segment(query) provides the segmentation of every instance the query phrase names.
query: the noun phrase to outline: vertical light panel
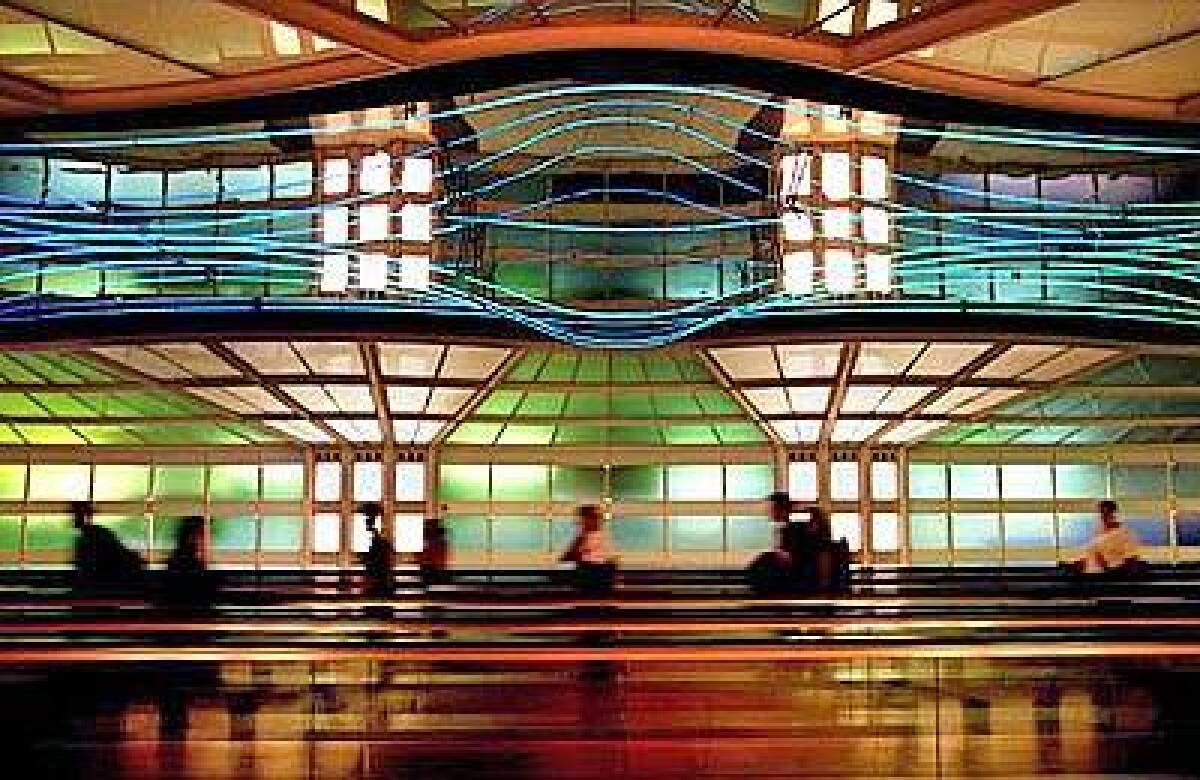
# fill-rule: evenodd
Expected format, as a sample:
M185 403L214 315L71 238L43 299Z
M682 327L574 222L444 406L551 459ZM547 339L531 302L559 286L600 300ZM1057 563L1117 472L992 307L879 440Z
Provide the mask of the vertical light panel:
M432 194L434 178L433 160L429 158L415 157L407 157L403 162L401 185L402 192L406 194Z
M783 257L783 288L785 292L795 295L808 295L814 293L814 279L815 273L813 252L810 250L786 252Z
M330 502L341 500L341 481L342 477L341 464L335 461L331 462L325 461L316 463L315 468L314 495L315 501Z
M367 194L385 194L391 191L391 157L387 152L381 151L376 153L363 157L360 163L360 191Z
M812 461L798 461L789 463L789 492L792 498L798 501L816 501L818 497L817 463Z
M849 250L841 249L829 249L824 254L824 274L826 289L836 294L848 294L854 291L855 285L854 257Z
M418 462L413 463L403 462L395 464L395 500L400 501L423 501L425 497L425 464Z
M371 291L385 291L388 283L388 274L389 256L382 254L365 254L359 257L359 274L358 285L361 289Z
M390 209L389 205L385 203L363 204L359 209L358 237L362 241L386 241L389 237L390 231L389 227Z
M323 182L323 192L327 195L345 194L349 192L350 184L350 161L345 158L337 158L324 161Z
M408 242L432 242L432 207L428 204L408 203L403 206L400 213L401 225L401 240Z
M349 239L349 211L345 206L323 209L321 222L322 234L322 239L325 244L346 244Z
M317 513L313 519L313 535L312 540L313 552L320 553L338 553L341 549L341 516L335 513Z
M383 497L383 464L376 461L364 461L354 463L353 474L353 495L355 501L381 501Z
M349 284L349 256L345 254L330 254L323 256L320 283L320 290L324 293L341 293L347 291Z
M401 255L400 260L400 276L399 285L402 289L417 290L424 290L429 287L431 275L430 257L426 255Z

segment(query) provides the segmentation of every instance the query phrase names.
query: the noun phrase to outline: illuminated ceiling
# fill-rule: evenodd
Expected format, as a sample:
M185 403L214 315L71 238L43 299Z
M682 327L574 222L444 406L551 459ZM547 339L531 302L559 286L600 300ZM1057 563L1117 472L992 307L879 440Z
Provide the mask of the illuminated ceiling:
M284 91L487 57L548 51L636 48L749 55L857 74L897 84L1032 107L1161 119L1200 117L1200 10L1193 0L804 0L791 4L713 0L612 2L468 3L458 0L163 0L7 0L0 9L0 112L13 116L162 105Z
M1164 443L1200 440L1200 358L1184 350L1166 351L1120 346L909 339L901 341L792 342L637 351L613 351L382 342L212 341L100 347L74 351L12 351L0 354L0 446L31 447L256 446L261 445L395 447L671 448L688 447L905 447L917 444L1005 445Z

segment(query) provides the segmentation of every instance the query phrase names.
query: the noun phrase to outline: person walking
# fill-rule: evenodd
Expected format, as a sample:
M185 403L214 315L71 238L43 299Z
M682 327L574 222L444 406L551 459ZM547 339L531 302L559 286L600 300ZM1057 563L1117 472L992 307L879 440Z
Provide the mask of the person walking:
M394 546L383 534L379 526L379 519L382 513L382 508L378 503L370 502L359 505L359 512L363 514L365 525L371 540L367 551L360 557L364 568L365 591L368 596L386 596L394 593L394 576L395 554Z
M166 606L176 609L189 610L205 609L211 607L215 600L217 589L213 574L208 567L206 542L204 532L204 518L190 515L181 521L177 533L176 546L167 561L163 584L163 599Z
M604 527L603 518L599 507L595 505L583 505L578 509L579 527L577 536L559 560L575 564L575 587L581 594L592 597L601 597L611 594L615 587L617 567Z

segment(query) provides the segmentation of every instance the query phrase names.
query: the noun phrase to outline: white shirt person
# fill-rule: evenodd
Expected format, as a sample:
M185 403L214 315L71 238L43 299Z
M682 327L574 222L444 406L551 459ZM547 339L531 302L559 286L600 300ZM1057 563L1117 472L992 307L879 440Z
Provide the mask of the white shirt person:
M1100 532L1084 549L1084 556L1076 563L1085 574L1100 574L1118 569L1138 560L1140 556L1140 541L1133 531L1118 520L1116 503L1112 501L1103 501L1098 504L1102 528Z

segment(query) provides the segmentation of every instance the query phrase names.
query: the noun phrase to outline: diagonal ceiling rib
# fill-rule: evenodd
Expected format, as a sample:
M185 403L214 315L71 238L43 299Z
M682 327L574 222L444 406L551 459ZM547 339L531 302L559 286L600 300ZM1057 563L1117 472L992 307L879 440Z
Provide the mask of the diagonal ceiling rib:
M944 2L927 11L865 33L849 47L849 69L853 71L873 68L896 58L957 37L997 27L1073 3L1078 0L963 0L959 2Z
M420 63L419 45L402 37L401 31L387 24L357 12L353 8L326 0L219 0L226 5L252 12L271 20L282 21L355 49L371 57L396 67L411 66Z

